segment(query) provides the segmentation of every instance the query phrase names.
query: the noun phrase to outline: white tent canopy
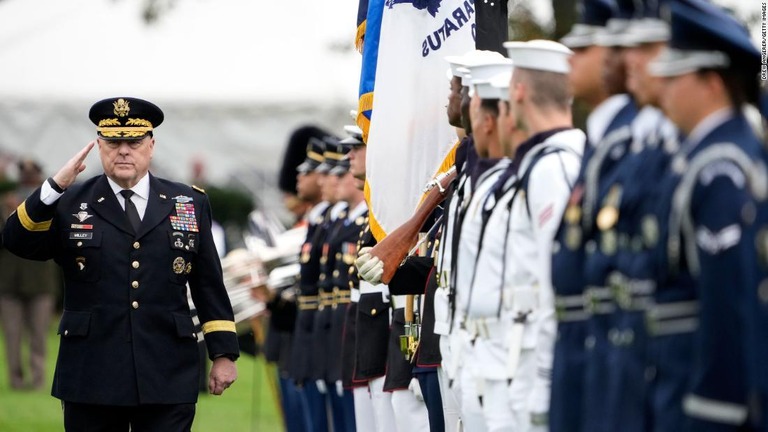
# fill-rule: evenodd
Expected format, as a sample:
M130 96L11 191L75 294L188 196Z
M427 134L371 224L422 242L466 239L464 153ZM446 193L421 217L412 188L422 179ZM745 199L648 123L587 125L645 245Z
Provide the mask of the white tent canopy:
M88 107L97 100L117 96L137 96L157 103L166 113L166 121L157 129L153 172L183 181L189 178L193 160L205 161L207 181L221 182L240 172L257 171L271 175L277 171L287 137L294 128L309 121L339 132L350 120L347 113L356 106L360 56L354 49L356 2L213 0L179 0L152 25L145 24L141 11L143 0L4 0L0 2L0 116L0 152L40 159L47 172L52 172L95 136L95 128L87 118ZM101 168L96 155L91 152L88 173L95 174Z

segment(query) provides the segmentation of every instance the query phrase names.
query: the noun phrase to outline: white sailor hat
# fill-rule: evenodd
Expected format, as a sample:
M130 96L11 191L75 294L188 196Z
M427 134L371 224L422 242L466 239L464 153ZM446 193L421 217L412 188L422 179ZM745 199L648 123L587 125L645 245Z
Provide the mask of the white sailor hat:
M495 98L506 101L509 101L509 87L513 69L509 69L508 71L503 71L497 74L489 79L489 83L496 95Z
M570 73L570 66L567 59L574 53L565 46L557 42L546 40L533 40L526 42L513 41L504 43L504 47L507 49L508 55L516 68L522 68L566 74Z
M471 81L478 95L482 99L498 99L498 93L491 85L490 79L495 76L503 72L507 72L510 77L513 66L513 61L500 55L500 58L495 60L491 63L468 65L467 67L470 71Z
M451 76L462 77L462 86L469 86L470 84L467 74L466 66L492 62L495 60L504 59L504 56L495 51L481 50L471 50L460 56L448 56L444 58L450 65L450 70Z

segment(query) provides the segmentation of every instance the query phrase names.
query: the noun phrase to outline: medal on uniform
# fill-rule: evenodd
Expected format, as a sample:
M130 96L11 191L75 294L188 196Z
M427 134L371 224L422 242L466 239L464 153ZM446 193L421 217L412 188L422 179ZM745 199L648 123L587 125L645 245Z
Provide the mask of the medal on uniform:
M643 242L647 248L655 247L658 242L659 238L659 230L657 221L654 215L646 215L641 222L641 227Z
M604 204L597 216L596 222L598 227L601 231L606 231L614 227L619 218L619 212L618 207L622 190L619 185L612 186L604 200Z
M173 262L172 267L173 265L173 270L175 274L181 274L184 272L186 263L185 264L185 260L181 257L176 257Z
M346 242L342 244L343 256L343 262L348 265L353 265L357 251L356 245L354 243Z
M608 255L612 255L616 253L617 247L617 235L616 231L611 229L612 230L605 231L600 234L601 238L601 250L604 254Z
M194 205L186 202L177 202L175 205L176 215L169 216L173 230L197 232L199 231L197 224L194 208Z
M565 240L566 246L571 250L575 250L579 248L581 244L582 240L582 232L580 226L577 224L572 225L570 224L566 227Z
M564 220L569 224L579 224L581 217L582 213L581 211L581 207L577 205L569 205L565 211Z
M310 256L310 252L312 247L312 243L304 243L302 247L301 253L300 260L301 263L305 263L309 262Z
M77 218L80 222L83 222L88 219L94 216L89 214L85 211L81 211L79 212L71 215Z

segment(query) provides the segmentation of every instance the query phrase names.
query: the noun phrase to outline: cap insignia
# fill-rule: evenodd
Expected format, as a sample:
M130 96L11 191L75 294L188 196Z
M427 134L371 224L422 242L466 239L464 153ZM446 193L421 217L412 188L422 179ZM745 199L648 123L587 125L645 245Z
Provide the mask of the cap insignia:
M127 116L130 110L129 102L121 98L113 103L114 107L114 114L119 117L123 117Z

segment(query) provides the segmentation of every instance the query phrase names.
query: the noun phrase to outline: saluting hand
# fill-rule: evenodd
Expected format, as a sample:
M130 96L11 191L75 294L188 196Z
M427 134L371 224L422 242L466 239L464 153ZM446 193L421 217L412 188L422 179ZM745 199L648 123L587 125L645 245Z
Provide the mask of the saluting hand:
M213 360L213 364L211 368L209 382L209 390L212 395L220 395L236 381L237 377L237 370L235 362L226 357L219 357Z
M53 177L53 179L62 189L66 189L75 182L76 177L86 168L84 161L87 156L96 143L96 141L91 141L62 167Z

